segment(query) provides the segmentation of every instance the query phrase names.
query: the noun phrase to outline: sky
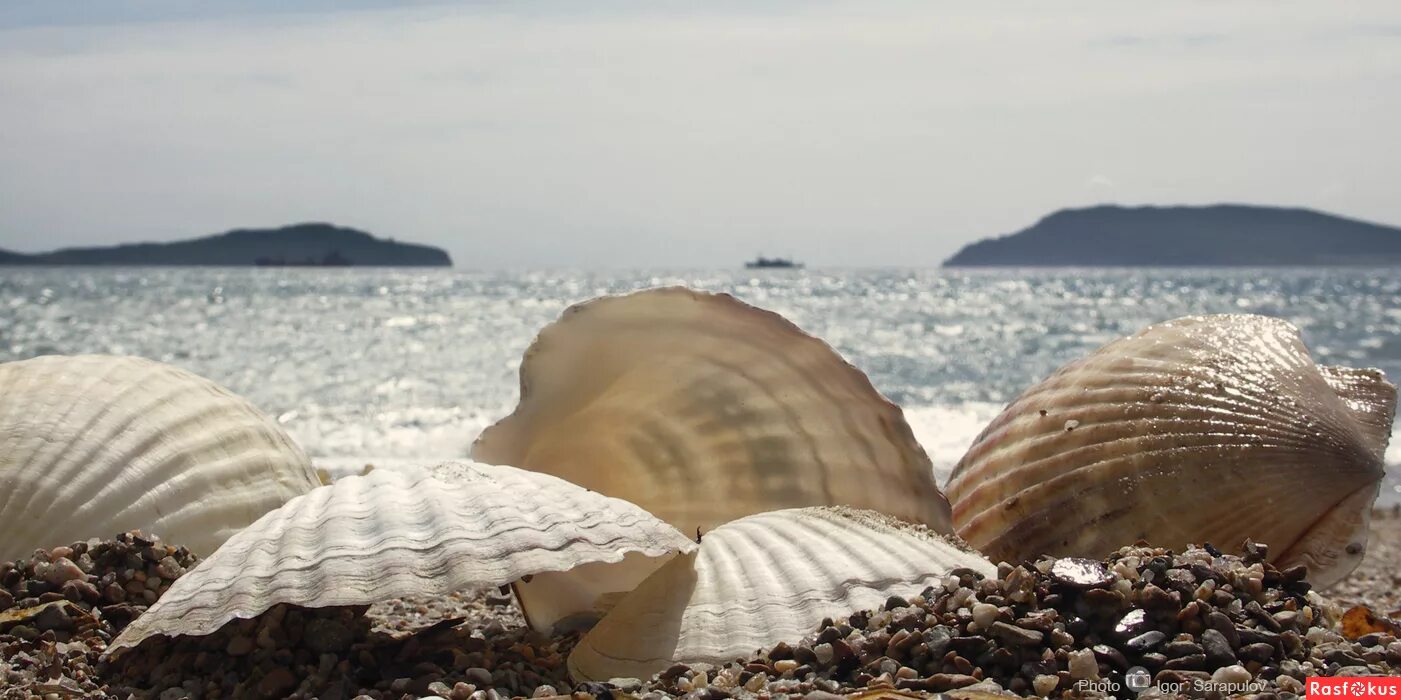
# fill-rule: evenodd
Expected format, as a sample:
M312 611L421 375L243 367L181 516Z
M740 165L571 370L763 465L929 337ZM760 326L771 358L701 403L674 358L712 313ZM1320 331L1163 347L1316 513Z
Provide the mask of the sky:
M31 252L69 246L186 238L236 228L326 220L392 238L443 246L462 268L732 266L757 254L794 256L816 266L935 266L967 242L1022 229L1056 209L1100 204L1198 204L1233 202L1306 207L1401 226L1401 3L1390 0L1339 3L939 2L476 2L89 0L8 0L0 6L0 248Z

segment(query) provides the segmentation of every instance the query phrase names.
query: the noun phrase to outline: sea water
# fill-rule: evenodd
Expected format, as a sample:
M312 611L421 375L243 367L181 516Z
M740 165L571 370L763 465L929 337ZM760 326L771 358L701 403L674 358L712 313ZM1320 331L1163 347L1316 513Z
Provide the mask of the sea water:
M750 303L777 311L831 344L871 378L876 387L901 406L943 478L979 431L1008 401L1062 364L1148 324L1190 314L1234 312L1280 316L1298 325L1318 362L1384 369L1394 380L1401 376L1401 275L1394 269L1280 269L718 270L557 271L472 272L466 270L254 268L0 268L0 362L53 353L106 353L139 355L179 365L227 386L275 417L319 463L337 472L463 457L480 429L509 412L516 402L520 356L538 330L574 301L648 287L677 284L731 293ZM1401 501L1401 485L1392 477L1383 489L1385 502ZM1395 474L1401 446L1393 444L1387 458Z

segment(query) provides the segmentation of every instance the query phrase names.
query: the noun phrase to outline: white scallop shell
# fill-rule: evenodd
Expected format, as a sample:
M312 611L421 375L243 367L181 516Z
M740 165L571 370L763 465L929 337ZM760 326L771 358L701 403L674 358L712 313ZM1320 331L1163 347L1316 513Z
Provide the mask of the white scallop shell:
M113 650L134 646L152 635L199 635L211 633L235 618L251 618L280 603L312 607L366 604L403 596L438 595L473 587L502 585L528 575L565 570L592 562L617 562L630 552L657 558L696 548L687 537L631 504L590 492L548 475L500 466L460 464L430 472L377 470L365 476L349 476L292 500L237 534L193 570L176 581L165 594L114 641Z
M152 532L205 556L228 537L294 496L310 491L318 483L305 455L275 423L242 399L207 380L174 367L134 357L90 356L48 356L0 364L0 561L27 555L34 550L135 529Z
M776 314L749 306L729 296L670 287L589 301L572 307L539 335L522 360L520 403L512 414L484 431L473 448L473 459L547 472L596 491L636 503L689 535L753 513L792 507L840 505L871 509L952 532L948 503L935 484L932 467L897 407L874 390L868 378L826 345ZM533 615L531 623L542 630L554 624L549 615ZM613 592L627 592L640 578L620 579ZM535 596L534 582L516 588L524 600ZM548 595L554 600L572 584L562 580ZM585 598L608 592L591 585Z
M724 663L783 642L793 644L816 632L822 620L882 606L890 596L910 597L939 582L953 569L968 568L989 577L996 575L996 567L952 538L870 511L841 508L803 508L752 515L721 526L705 534L697 553L677 556L656 571L620 601L576 646L567 663L575 680L604 680L616 677L646 678L678 662Z
M1234 551L1248 538L1270 545L1271 559L1281 566L1307 564L1314 584L1327 586L1343 577L1362 559L1371 504L1378 492L1397 391L1377 370L1316 367L1294 326L1277 319L1243 314L1180 318L1114 342L1060 370L1016 399L981 435L955 469L948 486L960 535L993 559L1020 560L1044 554L1098 557L1140 538L1166 548L1205 542Z

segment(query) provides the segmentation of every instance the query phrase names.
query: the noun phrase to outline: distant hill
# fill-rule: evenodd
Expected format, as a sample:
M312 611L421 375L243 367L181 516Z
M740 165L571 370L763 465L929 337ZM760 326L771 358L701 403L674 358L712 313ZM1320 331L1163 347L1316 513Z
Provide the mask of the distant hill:
M970 244L946 261L944 266L1264 266L1287 265L1401 265L1401 229L1340 217L1311 210L1239 205L1144 207L1101 206L1057 211L1023 231Z
M0 251L0 264L77 265L141 265L242 266L265 265L362 266L452 266L450 256L440 248L379 239L363 231L321 223L305 223L273 229L239 229L216 235L166 243L140 243L105 247L60 249L52 252L29 255Z
M7 264L20 264L28 262L30 256L0 249L0 265Z

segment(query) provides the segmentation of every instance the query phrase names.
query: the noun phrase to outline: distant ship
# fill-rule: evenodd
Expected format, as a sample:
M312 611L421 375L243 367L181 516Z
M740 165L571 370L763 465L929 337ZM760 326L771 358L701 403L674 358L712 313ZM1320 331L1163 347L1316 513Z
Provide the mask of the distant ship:
M774 258L769 258L760 256L753 260L745 263L746 269L803 269L803 264L787 258L778 257Z

